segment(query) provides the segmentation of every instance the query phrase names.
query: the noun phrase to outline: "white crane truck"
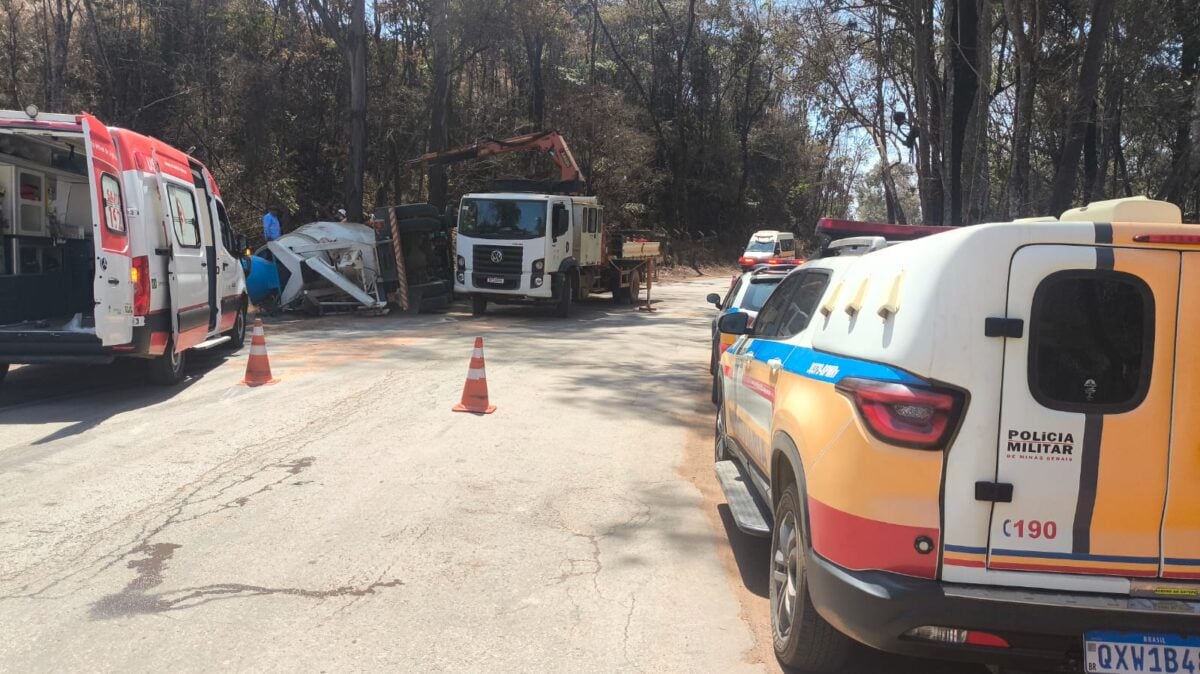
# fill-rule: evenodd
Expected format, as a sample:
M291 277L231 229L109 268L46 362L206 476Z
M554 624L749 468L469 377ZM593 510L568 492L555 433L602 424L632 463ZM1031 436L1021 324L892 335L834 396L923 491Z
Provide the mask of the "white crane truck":
M500 304L531 303L553 305L558 316L568 317L573 303L595 292L612 292L615 301L638 302L642 284L653 271L653 263L660 253L660 242L645 240L648 232L617 229L605 226L603 209L595 196L579 196L584 190L584 177L562 136L554 132L543 132L502 140L487 140L468 147L421 156L411 162L424 166L441 165L508 152L537 151L546 153L560 169L560 181L551 185L537 184L537 191L506 191L465 194L460 201L457 222L455 293L471 297L473 314L483 315L489 302Z

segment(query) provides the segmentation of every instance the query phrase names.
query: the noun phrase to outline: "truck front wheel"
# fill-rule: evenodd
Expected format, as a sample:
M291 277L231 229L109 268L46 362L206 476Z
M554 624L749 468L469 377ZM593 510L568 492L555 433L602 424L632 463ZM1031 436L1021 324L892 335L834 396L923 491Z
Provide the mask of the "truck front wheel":
M472 302L472 316L482 316L486 313L487 305L487 301L485 298L477 296L472 296L471 300Z
M577 275L571 272L564 273L562 284L559 290L560 294L558 300L556 308L556 315L561 318L568 318L570 314L572 302L579 282Z

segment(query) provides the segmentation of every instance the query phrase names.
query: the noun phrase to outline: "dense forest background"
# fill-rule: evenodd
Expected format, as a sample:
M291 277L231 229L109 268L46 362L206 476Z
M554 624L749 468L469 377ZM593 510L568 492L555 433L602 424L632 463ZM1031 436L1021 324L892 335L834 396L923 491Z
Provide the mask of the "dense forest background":
M95 112L101 119L195 149L220 181L231 213L243 231L254 232L264 207L278 203L295 225L345 208L356 218L376 205L422 200L443 204L498 177L551 177L554 169L544 157L511 156L429 171L407 168L403 160L433 150L544 128L563 132L612 220L736 248L754 228L791 228L806 236L820 216L957 224L1051 213L1091 200L1141 194L1176 202L1194 222L1200 207L1200 0L318 0L0 0L0 97L5 108Z

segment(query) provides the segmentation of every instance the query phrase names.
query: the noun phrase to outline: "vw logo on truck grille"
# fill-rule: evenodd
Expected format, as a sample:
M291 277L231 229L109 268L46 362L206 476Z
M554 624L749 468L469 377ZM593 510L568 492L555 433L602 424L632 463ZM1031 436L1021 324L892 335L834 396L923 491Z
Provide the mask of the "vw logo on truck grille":
M502 262L504 257L502 252L498 249L492 251L490 255L490 259L493 263L498 264Z

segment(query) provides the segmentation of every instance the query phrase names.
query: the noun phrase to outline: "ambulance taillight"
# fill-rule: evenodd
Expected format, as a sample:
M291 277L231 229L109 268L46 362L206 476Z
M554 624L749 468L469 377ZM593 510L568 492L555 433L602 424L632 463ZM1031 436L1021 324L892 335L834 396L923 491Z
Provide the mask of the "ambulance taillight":
M937 450L943 448L955 430L962 409L961 397L957 392L933 388L914 387L896 383L857 378L845 378L837 384L836 389L852 400L869 432L881 441L894 445L912 448Z
M133 308L135 316L146 316L149 312L151 302L149 264L148 256L133 257L130 273L131 281L134 287L134 295Z

